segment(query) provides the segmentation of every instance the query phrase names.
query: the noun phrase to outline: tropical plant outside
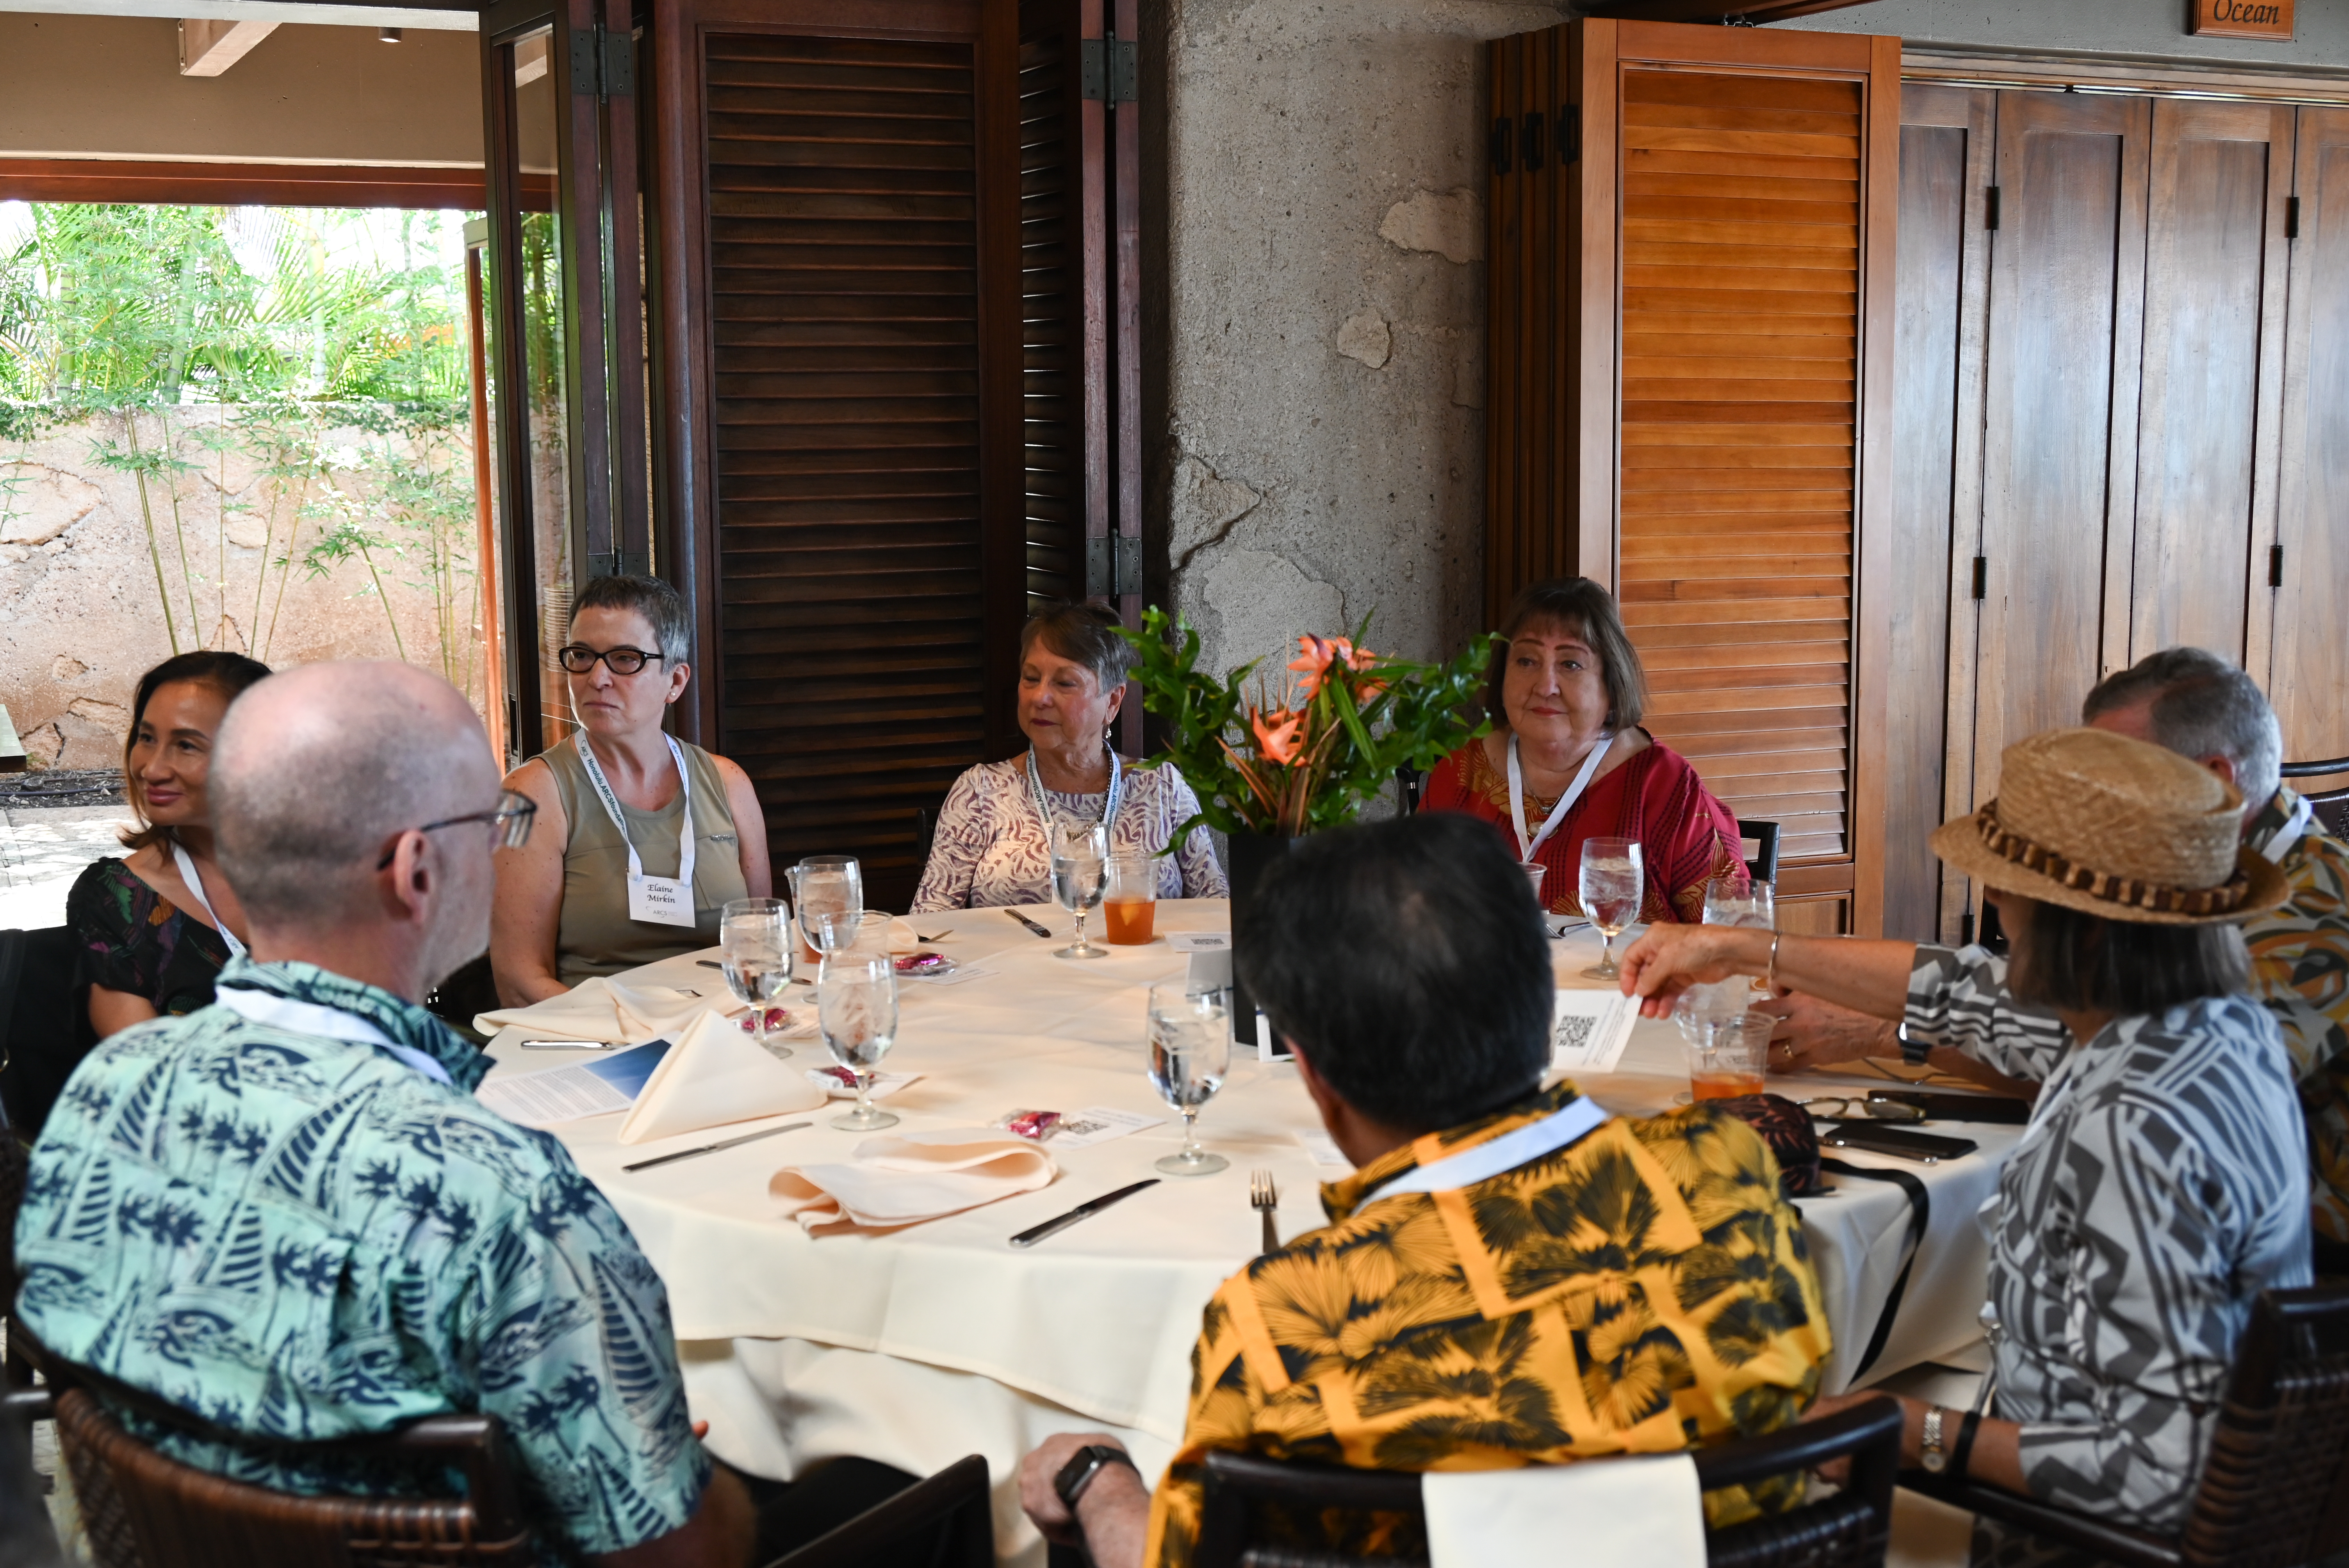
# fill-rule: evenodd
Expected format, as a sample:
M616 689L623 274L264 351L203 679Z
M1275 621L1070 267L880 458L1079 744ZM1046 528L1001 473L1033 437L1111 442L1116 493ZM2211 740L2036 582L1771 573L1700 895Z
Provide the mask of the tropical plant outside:
M25 446L36 436L77 428L89 433L88 462L131 479L158 608L173 650L236 645L267 661L288 583L295 576L332 578L383 615L397 655L432 665L469 692L479 686L479 639L468 354L462 329L462 277L450 260L461 213L360 213L335 210L37 204L0 243L0 533L23 496ZM397 583L430 596L436 647L406 647L386 592ZM231 529L263 540L251 581L232 582Z

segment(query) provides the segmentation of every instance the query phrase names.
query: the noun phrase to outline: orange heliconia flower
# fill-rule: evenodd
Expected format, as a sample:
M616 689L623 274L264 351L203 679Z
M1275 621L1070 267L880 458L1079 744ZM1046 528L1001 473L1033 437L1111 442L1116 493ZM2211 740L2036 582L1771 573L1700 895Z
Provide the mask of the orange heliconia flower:
M1309 634L1299 636L1300 656L1286 667L1301 676L1299 684L1303 696L1309 699L1314 696L1332 663L1342 660L1350 670L1358 673L1371 669L1377 656L1368 649L1356 649L1348 638L1324 638Z
M1261 756L1277 764L1288 765L1296 760L1301 748L1300 734L1304 716L1285 710L1275 710L1270 713L1259 713L1252 716L1252 726Z

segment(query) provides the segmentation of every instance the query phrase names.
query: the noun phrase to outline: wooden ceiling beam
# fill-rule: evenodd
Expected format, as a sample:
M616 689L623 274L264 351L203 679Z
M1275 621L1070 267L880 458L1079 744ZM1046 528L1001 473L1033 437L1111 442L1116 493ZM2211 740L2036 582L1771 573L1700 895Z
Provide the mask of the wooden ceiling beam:
M1754 25L1780 22L1868 3L1865 0L1593 0L1578 7L1583 15L1609 19L1706 25L1738 22Z
M193 18L179 21L180 52L180 75L190 77L219 77L233 66L280 26L276 21Z

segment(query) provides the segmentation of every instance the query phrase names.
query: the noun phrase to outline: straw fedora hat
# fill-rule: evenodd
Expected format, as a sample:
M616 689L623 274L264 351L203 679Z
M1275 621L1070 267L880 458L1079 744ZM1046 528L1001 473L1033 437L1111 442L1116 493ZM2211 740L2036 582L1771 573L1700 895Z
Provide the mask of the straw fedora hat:
M1932 850L1951 867L1995 889L2127 923L2197 924L2235 921L2275 908L2289 897L2289 883L2279 868L2240 844L2243 800L2237 789L2197 763L2161 748L2093 727L2051 730L2018 742L2003 752L1999 796L1973 813L1943 824L1930 838Z

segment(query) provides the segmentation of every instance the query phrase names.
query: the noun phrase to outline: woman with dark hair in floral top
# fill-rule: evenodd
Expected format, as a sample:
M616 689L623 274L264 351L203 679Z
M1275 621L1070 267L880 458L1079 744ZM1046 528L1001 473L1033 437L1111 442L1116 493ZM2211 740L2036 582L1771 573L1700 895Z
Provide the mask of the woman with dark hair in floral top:
M122 834L129 856L98 860L88 867L68 894L67 921L80 940L91 1026L101 1039L146 1018L191 1013L212 1002L214 979L232 954L243 952L243 910L215 860L206 787L212 742L233 698L271 673L266 665L233 652L202 651L175 656L148 672L139 682L124 759L125 790L140 827Z

